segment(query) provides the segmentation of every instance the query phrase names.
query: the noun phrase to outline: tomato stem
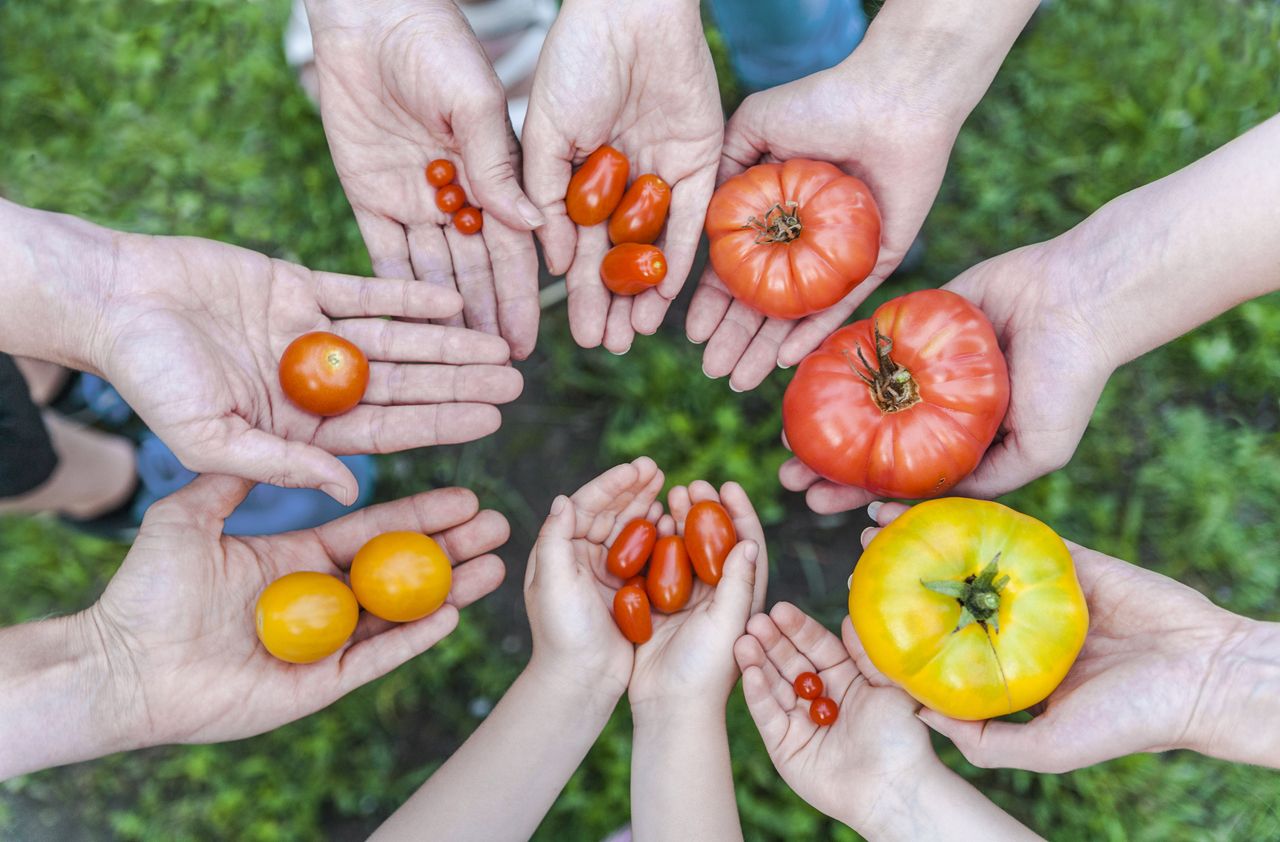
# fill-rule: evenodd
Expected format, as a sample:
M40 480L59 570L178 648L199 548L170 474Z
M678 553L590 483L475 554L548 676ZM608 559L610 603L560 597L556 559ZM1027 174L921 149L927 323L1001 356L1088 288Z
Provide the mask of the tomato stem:
M878 365L872 365L864 355L860 345L855 348L861 367L854 363L846 348L843 352L846 360L850 367L868 387L877 406L886 414L905 410L921 402L918 386L908 370L897 363L890 356L893 346L892 339L883 335L878 328L878 322L873 322L874 339Z
M776 203L766 211L762 219L751 215L742 228L753 228L757 231L756 244L785 243L794 240L800 236L802 227L798 214L798 202L793 201L784 203Z
M999 574L998 564L1001 553L997 553L979 574L966 577L963 581L948 580L920 581L923 586L937 593L955 598L962 607L960 619L954 631L958 631L976 622L986 630L989 622L998 634L999 624L1000 591L1008 584L1010 576Z

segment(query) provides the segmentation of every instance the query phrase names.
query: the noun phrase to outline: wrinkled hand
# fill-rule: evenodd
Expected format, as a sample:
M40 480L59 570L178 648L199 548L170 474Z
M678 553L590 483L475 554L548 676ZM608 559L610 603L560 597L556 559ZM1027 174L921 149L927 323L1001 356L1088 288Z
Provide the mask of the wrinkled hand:
M116 240L113 264L124 268L107 283L94 360L97 367L188 469L198 472L224 473L279 485L319 488L347 505L358 497L355 477L333 454L388 452L429 445L468 441L495 431L502 421L495 406L518 397L523 379L508 363L508 345L500 338L460 328L386 320L379 317L444 318L457 314L462 302L456 292L409 281L366 279L311 270L228 245L200 239L119 235ZM369 386L361 404L345 415L322 419L289 403L279 386L278 361L289 342L313 329L333 331L358 345L370 360Z
M847 319L855 309L899 264L914 240L936 196L959 125L952 118L921 109L881 89L882 70L860 60L857 53L837 67L748 97L728 122L717 185L758 163L804 158L828 161L866 182L878 203L883 223L880 255L872 274L839 303L825 311L795 321L769 318L734 299L709 265L690 304L686 325L689 340L707 344L702 365L708 377L730 376L730 386L737 391L753 390L776 366L793 367Z
M135 544L96 605L86 611L106 651L114 710L133 722L128 748L176 742L217 742L262 733L320 709L431 647L457 626L459 610L494 590L504 577L503 563L490 552L505 543L510 529L499 513L479 510L475 495L463 488L442 489L366 509L317 528L265 538L235 538L222 536L223 522L250 490L252 483L227 476L205 475L149 508ZM370 538L391 530L410 530L433 535L456 566L449 601L431 616L400 626L363 614L352 641L338 653L314 664L294 665L275 659L259 644L254 631L254 607L261 591L279 576L307 569L343 576L357 550Z
M598 0L568 0L550 31L536 72L523 135L526 186L532 200L546 213L547 223L538 233L550 271L567 275L569 320L573 337L583 348L603 345L615 354L627 351L637 333L654 334L690 271L713 186L723 132L723 121L714 70L696 4L685 0L660 0L655 4L614 4ZM615 296L604 287L599 276L600 263L609 246L606 224L579 229L567 218L564 199L573 167L601 145L612 145L629 158L632 176L655 172L673 188L668 224L656 244L667 256L668 274L659 286L634 297Z
M529 230L544 222L541 213L527 200L518 183L519 153L507 116L505 94L493 68L461 12L448 0L378 0L358 3L312 0L308 5L314 39L322 117L335 165L379 277L421 280L461 291L466 304L463 313L443 321L506 337L517 360L527 357L535 345L539 317L536 255ZM440 157L452 161L470 203L484 209L484 227L479 235L461 235L435 204L435 191L424 179L425 164Z

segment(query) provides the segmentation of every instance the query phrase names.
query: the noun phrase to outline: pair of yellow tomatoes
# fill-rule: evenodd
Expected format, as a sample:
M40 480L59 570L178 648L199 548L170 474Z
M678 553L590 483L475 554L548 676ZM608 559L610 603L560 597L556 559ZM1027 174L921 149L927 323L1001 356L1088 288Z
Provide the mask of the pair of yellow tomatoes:
M361 606L377 617L394 622L411 622L435 612L446 600L452 581L452 566L436 540L415 532L388 532L371 539L356 554L349 569L350 586L333 575L309 571L290 573L272 582L260 595L256 609L256 631L265 648L274 656L290 663L308 663L323 659L339 650L355 631Z
M1083 645L1088 627L1088 611L1069 550L1061 538L1042 522L996 503L951 497L915 505L876 535L857 563L850 582L849 609L853 626L875 667L924 705L956 719L984 719L1023 710L1045 699L1063 680Z

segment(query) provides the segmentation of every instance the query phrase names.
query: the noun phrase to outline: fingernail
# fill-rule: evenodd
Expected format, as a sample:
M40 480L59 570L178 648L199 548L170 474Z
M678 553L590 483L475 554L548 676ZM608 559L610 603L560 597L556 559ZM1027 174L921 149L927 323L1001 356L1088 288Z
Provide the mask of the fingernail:
M779 359L777 366L779 369L786 370L793 366L789 364L783 364Z
M867 514L871 519L875 520L879 511L883 504L883 501L873 501L867 505Z
M731 380L729 383L729 387L733 392L737 393L741 393L745 391L745 390L737 388Z
M868 532L874 531L877 527L866 527L862 532L860 536L860 543L866 544L868 540Z
M564 511L568 499L562 495L558 495L553 502L551 509L551 515L558 515Z
M744 555L747 561L753 562L757 559L759 552L759 548L755 541L747 541L744 550Z
M323 485L322 490L342 505L349 506L354 503L358 494L353 494L342 485L335 483Z
M606 348L610 353L616 356L622 356L626 354L630 350L630 346L619 351L615 351L611 349Z
M529 225L536 228L544 225L546 221L545 217L537 207L532 204L527 198L521 197L516 204L517 209L522 219Z

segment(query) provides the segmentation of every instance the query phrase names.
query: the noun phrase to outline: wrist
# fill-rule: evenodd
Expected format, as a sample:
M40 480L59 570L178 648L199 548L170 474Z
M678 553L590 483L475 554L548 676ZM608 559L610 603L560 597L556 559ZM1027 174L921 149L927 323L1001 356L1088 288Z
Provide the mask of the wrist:
M1218 644L1213 652L1189 721L1181 737L1173 742L1174 747L1186 748L1220 759L1280 768L1280 623L1249 620L1223 611L1224 616Z
M602 726L611 715L625 689L625 685L609 680L601 680L600 673L577 668L552 658L541 657L536 650L519 679L532 687L539 696L544 697L563 709L578 711L586 724L593 725L598 723Z
M687 727L692 730L710 727L726 728L726 711L727 699L719 699L712 696L691 698L659 697L655 698L631 699L630 703L633 721L637 737L642 733L653 731L669 732Z

